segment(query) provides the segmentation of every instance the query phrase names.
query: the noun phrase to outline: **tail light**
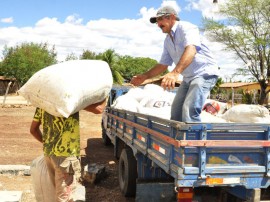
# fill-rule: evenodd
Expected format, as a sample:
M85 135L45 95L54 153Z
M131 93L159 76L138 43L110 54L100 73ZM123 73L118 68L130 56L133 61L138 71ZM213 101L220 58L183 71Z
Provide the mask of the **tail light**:
M193 188L191 187L178 187L177 196L177 202L192 202L193 194Z

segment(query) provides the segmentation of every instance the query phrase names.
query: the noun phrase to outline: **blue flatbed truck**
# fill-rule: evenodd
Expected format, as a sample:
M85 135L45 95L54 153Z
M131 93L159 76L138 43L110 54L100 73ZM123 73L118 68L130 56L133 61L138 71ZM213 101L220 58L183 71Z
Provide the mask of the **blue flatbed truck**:
M119 160L118 175L119 183L121 191L125 196L136 196L135 201L151 201L206 202L249 202L270 201L270 125L264 124L254 124L248 123L244 124L232 123L186 123L163 119L156 117L133 112L126 110L113 109L111 105L116 98L126 93L130 89L127 87L114 87L111 92L106 110L103 114L102 121L102 132L103 140L105 145L113 144L114 148L114 156Z

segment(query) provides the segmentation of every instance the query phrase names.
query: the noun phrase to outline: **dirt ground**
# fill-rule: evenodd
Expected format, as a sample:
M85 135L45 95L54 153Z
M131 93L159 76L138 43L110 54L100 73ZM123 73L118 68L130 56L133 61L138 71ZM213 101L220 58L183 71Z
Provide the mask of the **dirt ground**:
M86 188L86 197L87 201L97 201L101 202L114 201L119 202L130 201L134 201L134 198L126 198L121 195L118 183L117 170L118 163L113 154L113 146L104 146L101 137L101 115L95 115L85 111L81 111L80 114L81 140L81 155L86 157L87 162L105 166L106 173L106 177L99 182ZM42 145L31 136L29 132L30 123L31 123L35 108L33 106L23 105L0 105L0 165L30 165L33 159L34 159L42 154ZM23 191L23 198L22 202L34 202L35 200L31 180L31 176L19 176L3 174L0 174L0 191Z

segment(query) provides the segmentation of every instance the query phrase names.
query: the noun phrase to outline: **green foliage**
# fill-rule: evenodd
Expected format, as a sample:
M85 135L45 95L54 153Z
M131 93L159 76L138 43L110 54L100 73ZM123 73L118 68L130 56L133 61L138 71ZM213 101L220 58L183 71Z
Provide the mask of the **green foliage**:
M96 53L93 52L88 50L84 50L81 56L80 55L80 59L96 59Z
M130 81L133 76L139 74L146 72L148 70L156 64L157 64L157 61L153 59L148 58L144 58L140 57L134 58L130 56L123 56L120 58L121 66L125 68L122 70L123 76L127 81Z
M242 103L245 104L252 104L252 99L253 95L252 94L243 92L242 95Z
M268 92L266 89L267 85L270 81L270 11L270 7L269 0L228 0L220 9L220 14L227 17L227 19L223 21L215 21L212 19L204 19L204 26L205 34L210 38L225 45L226 49L234 52L246 65L243 67L239 67L238 73L240 72L251 75L260 83L261 89L261 95L259 103L262 104Z
M121 84L123 84L124 80L123 75L122 77L121 71L122 67L119 62L119 55L115 53L116 52L112 49L108 49L103 53L98 55L97 58L98 59L100 59L108 63L112 72L112 76L113 76L114 83Z
M76 55L73 53L69 54L68 54L65 60L66 61L73 60L77 60L78 59Z
M56 54L53 49L49 50L47 44L24 43L19 46L7 48L6 46L3 52L4 57L2 63L0 63L0 74L9 77L13 77L17 79L23 85L34 73L43 68L50 65L57 63L56 58ZM92 51L88 50L84 50L83 53L79 57L79 59L89 59L102 60L108 63L112 73L114 83L121 84L125 81L129 82L133 76L139 74L143 73L148 70L157 63L157 61L149 58L141 58L143 57L134 58L130 56L121 56L112 49L108 49L102 53L96 53ZM74 53L72 53L67 55L65 61L78 59Z
M45 67L56 63L56 55L54 47L49 51L47 43L42 44L28 43L24 43L13 47L5 47L3 53L3 60L0 67L0 74L12 78L16 78L19 83L22 84L26 83L31 76L36 72Z
M157 64L157 61L149 58L145 58L137 57L139 58L134 58L130 56L121 56L114 51L116 50L111 49L107 49L105 52L97 54L93 52L88 50L84 50L83 54L80 57L80 59L93 59L102 60L108 63L112 72L114 83L121 84L125 81L130 81L133 76L144 72L151 68L153 65Z

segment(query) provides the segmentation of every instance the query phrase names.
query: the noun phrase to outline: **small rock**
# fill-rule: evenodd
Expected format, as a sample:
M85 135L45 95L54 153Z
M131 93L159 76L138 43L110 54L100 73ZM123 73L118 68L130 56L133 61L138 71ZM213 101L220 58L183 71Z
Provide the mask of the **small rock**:
M109 165L111 165L115 164L115 161L109 161Z
M25 175L23 176L31 176L31 172L30 169L25 169L23 174Z

